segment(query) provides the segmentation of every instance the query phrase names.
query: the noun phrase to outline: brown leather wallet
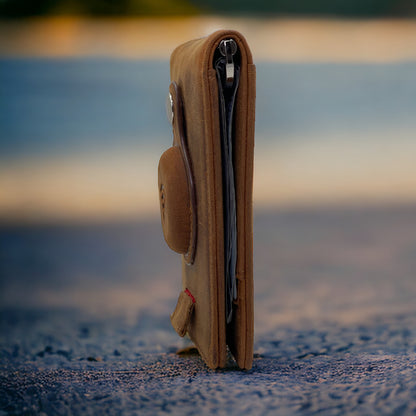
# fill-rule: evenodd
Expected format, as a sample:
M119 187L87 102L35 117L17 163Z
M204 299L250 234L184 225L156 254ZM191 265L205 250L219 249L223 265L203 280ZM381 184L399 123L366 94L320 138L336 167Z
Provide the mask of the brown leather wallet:
M182 255L182 289L175 310L171 316L172 325L181 337L188 333L207 365L213 369L226 366L228 346L240 369L251 369L253 356L253 243L252 198L255 106L255 68L246 40L237 31L218 31L207 37L191 41L177 47L172 54L170 63L171 83L169 88L168 111L173 128L173 146L163 153L159 162L158 179L162 227L165 239L170 248Z

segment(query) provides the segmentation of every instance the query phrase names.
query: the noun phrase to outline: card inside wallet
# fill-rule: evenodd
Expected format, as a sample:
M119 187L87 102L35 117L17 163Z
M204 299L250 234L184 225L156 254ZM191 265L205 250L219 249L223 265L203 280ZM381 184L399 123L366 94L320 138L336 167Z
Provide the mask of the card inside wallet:
M235 176L233 160L234 156L233 149L235 145L233 123L234 107L239 84L240 70L240 55L237 44L233 39L225 39L220 42L214 56L214 60L213 64L217 74L219 98L219 112L221 139L222 176L223 186L223 210L224 232L224 250L225 304L226 319L227 325L232 321L233 305L233 301L237 299L236 265L237 259L237 220L236 203Z

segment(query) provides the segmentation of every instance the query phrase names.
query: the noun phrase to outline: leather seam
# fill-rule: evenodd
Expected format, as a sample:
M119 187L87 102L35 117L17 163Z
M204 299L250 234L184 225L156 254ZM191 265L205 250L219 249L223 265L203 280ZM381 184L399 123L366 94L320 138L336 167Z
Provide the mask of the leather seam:
M218 263L217 259L218 253L218 245L217 238L215 238L215 253L216 265L215 269L216 273L216 286L215 290L216 294L215 299L216 297L217 323L217 337L216 341L217 347L217 365L219 365L218 361L221 354L220 336L220 332L219 301L219 291L218 278L219 274L218 269ZM214 77L210 75L208 70L208 84L210 111L209 110L210 118L210 123L211 129L210 134L210 138L212 150L214 149L214 138L212 126L213 126L213 115L211 110L213 107L213 98L211 88L211 81ZM217 207L218 203L216 195L215 188L213 193L214 203L214 212L215 232L218 228L217 219ZM215 162L213 156L212 159L212 169L214 181L214 186L216 177Z
M188 247L186 252L183 256L185 257L185 261L188 263L187 257L189 257L191 253L192 245L193 244L192 239L194 228L193 220L192 205L192 189L191 181L188 175L192 175L192 170L190 166L189 167L189 173L187 168L185 168L187 180L187 184L189 196L189 213L188 211L190 228L189 234L189 238L188 240L189 242ZM186 165L184 154L185 149L182 149L182 145L181 144L180 148L183 161L184 165ZM188 139L186 136L186 140Z

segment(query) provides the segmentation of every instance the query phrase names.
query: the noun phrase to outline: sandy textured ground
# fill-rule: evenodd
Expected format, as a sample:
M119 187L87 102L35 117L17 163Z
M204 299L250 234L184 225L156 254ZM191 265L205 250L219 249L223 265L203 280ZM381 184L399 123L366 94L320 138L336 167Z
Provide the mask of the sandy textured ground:
M187 343L177 337L170 325L168 315L174 306L179 287L180 260L164 246L159 224L155 222L98 226L4 227L0 230L0 329L0 414L145 414L277 414L282 415L413 414L416 410L416 208L408 207L352 210L322 210L257 214L255 222L256 337L254 366L250 372L239 371L232 363L223 371L209 371L197 355L178 357L174 351Z

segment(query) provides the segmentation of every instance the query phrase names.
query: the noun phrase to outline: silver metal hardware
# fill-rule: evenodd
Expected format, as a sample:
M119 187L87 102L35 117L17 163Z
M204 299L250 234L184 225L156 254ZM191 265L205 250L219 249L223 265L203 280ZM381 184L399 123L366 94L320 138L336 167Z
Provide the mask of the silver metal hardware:
M222 40L219 45L219 50L222 55L226 58L226 79L227 85L233 84L234 78L234 66L233 57L237 51L237 46L236 42L232 39L228 39L226 40Z
M169 93L166 99L166 111L168 120L171 125L173 124L174 113L173 106L173 99L171 94Z

